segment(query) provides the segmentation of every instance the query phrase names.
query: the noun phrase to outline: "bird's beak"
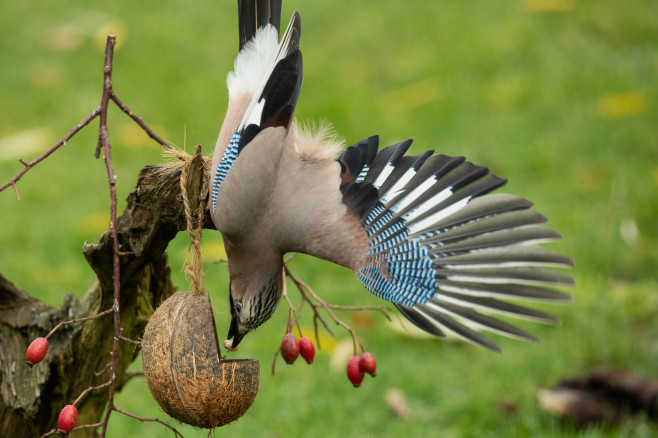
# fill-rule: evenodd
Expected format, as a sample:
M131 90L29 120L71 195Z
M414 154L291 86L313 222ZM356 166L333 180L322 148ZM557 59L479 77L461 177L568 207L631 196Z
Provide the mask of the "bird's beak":
M228 334L227 339L232 339L232 348L236 348L244 336L240 332L238 328L238 319L236 315L232 315L231 321Z

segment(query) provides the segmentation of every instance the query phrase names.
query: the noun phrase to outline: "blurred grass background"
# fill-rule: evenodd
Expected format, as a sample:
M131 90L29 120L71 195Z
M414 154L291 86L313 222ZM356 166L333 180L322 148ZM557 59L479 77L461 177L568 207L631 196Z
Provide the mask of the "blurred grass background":
M347 381L340 358L350 337L336 328L337 338L326 337L314 365L278 363L276 377L269 377L271 360L285 329L285 306L262 328L249 336L237 355L261 360L261 389L255 403L241 420L215 433L257 437L310 436L572 437L653 436L655 429L641 418L618 429L579 431L541 411L535 399L537 388L555 383L562 376L582 373L602 364L623 367L647 377L658 377L658 291L656 278L658 231L658 4L652 1L517 0L509 2L284 0L283 22L296 7L303 17L304 84L296 114L301 121L328 119L349 144L376 133L387 145L414 135L414 153L431 148L445 154L464 155L510 180L503 190L530 198L565 240L550 247L572 257L576 263L575 305L544 307L563 318L563 328L522 325L544 340L538 346L498 338L505 353L497 355L459 343L413 338L392 330L380 315L340 315L357 329L367 349L379 360L378 377L356 390ZM18 157L29 161L55 142L99 104L101 90L103 45L108 32L118 36L113 85L117 94L164 138L189 150L199 141L211 155L226 105L225 77L237 52L237 17L235 1L37 1L0 2L0 181L5 182L21 168ZM57 307L68 292L80 297L94 279L80 252L84 241L95 241L108 224L109 206L104 163L94 159L96 122L19 181L20 203L11 189L0 194L0 271L23 289ZM120 200L129 194L143 165L162 162L161 150L119 111L111 110L109 123ZM348 270L303 256L294 260L293 270L328 301L343 304L378 305ZM205 233L206 286L212 292L221 338L228 328L226 268L213 262L223 254L219 234ZM130 382L119 397L119 406L145 416L166 417L154 403L142 378ZM109 436L171 436L163 427L113 414ZM169 249L175 284L187 288L181 269L186 260L187 239L182 233ZM404 422L389 411L384 397L390 388L402 389L412 410L411 420ZM180 426L185 437L205 437L208 432ZM503 401L517 408L508 414L497 407Z

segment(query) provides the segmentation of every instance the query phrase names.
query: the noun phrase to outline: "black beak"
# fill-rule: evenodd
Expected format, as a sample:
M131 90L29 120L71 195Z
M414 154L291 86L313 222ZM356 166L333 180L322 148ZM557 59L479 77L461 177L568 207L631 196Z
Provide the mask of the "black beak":
M232 339L232 348L237 348L238 344L240 343L244 336L243 334L240 334L238 327L238 312L236 312L235 303L232 295L230 291L231 289L229 282L229 297L231 316L231 321L228 333L227 339Z
M236 348L244 336L239 333L237 319L236 315L232 315L231 321L228 333L227 339L232 339L232 348Z
M237 319L235 315L232 315L229 329L227 339L230 339L237 335Z

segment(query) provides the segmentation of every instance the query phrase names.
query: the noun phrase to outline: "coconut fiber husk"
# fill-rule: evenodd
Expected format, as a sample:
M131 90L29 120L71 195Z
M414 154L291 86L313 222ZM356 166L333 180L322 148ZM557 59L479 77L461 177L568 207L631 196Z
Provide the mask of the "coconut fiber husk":
M142 343L143 370L152 395L164 411L177 420L197 427L210 428L221 426L234 421L244 414L256 397L259 381L259 364L257 360L226 360L221 358L212 310L207 292L200 295L185 291L174 294L155 311L146 327Z

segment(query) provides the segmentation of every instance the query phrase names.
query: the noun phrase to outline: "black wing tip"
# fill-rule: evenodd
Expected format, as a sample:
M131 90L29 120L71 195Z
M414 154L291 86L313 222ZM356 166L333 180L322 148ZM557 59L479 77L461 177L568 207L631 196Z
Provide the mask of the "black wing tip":
M422 330L434 336L441 338L445 338L446 334L435 326L427 322L427 320L421 317L413 311L413 308L400 303L394 303L395 307L401 312L404 317L417 327Z
M576 266L576 265L573 259L569 258L571 257L564 256L564 260L565 264L568 268L575 268ZM574 283L575 285L575 280Z
M301 33L302 30L301 25L301 16L298 10L295 8L291 17L288 27L291 33L290 40L290 50L294 49L298 49L300 45Z
M356 179L366 166L370 166L376 157L379 145L379 137L375 135L362 140L343 150L336 160L341 164L341 177L343 183L356 180ZM349 174L345 173L349 171Z
M412 137L408 139L394 145L396 148L394 153L392 157L391 158L391 162L395 162L399 160L402 156L404 156L414 141Z
M303 64L301 51L297 49L291 52L284 58L278 61L266 83L260 96L260 100L264 100L264 106L262 111L260 123L261 127L278 126L283 126L288 127L292 121L293 115L300 92L303 78Z

